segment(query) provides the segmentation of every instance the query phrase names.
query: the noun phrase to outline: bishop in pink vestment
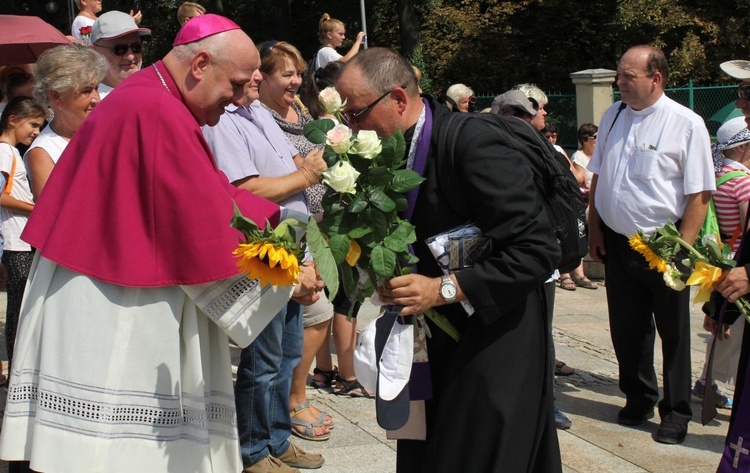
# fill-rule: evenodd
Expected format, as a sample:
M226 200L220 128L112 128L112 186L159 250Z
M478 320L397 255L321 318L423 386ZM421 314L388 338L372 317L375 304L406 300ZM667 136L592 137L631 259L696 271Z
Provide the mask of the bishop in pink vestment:
M27 225L23 238L38 250L24 300L0 441L0 459L30 462L30 469L40 472L238 472L242 470L237 437L228 337L245 347L289 299L292 289L264 287L239 275L231 253L241 235L229 227L234 201L245 215L259 222L279 222L280 207L232 186L216 167L199 125L215 124L226 103L240 100L244 84L258 66L244 52L255 45L233 22L213 15L194 19L181 31L175 48L162 60L125 80L84 122L61 157Z

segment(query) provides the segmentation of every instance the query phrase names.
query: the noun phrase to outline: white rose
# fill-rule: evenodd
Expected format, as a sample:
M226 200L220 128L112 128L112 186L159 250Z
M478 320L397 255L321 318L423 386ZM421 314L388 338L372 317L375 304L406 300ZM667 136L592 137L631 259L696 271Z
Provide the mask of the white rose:
M356 181L360 174L352 165L345 161L340 161L323 173L323 182L339 193L356 194Z
M667 270L663 274L663 279L666 285L674 290L679 291L683 290L686 286L684 281L682 279L682 274L673 264L667 264Z
M322 105L328 114L333 115L343 110L344 105L339 94L333 86L330 86L325 89L319 94L319 100Z
M345 153L350 149L351 143L352 131L346 126L340 123L326 133L326 144L330 146L336 154L341 154Z
M371 130L363 130L358 133L354 143L352 146L351 152L356 154L363 158L370 160L379 155L382 151L381 141L378 137L376 132Z

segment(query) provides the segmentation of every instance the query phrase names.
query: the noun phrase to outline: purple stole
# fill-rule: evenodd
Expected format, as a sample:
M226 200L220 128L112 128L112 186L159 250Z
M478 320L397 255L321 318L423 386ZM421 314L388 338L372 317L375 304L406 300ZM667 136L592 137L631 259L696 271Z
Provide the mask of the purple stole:
M422 100L425 107L425 120L421 131L416 143L416 149L413 163L412 164L412 170L423 176L430 147L431 139L433 128L433 118L431 109L428 100L423 98ZM413 362L412 367L409 384L410 394L410 400L423 400L432 399L433 395L431 377L429 367L429 363L423 362ZM406 220L410 220L414 211L419 191L420 185L406 194L408 206L403 216Z
M750 385L747 384L750 380L750 375L747 371L750 367L750 362L745 367L746 373L744 381L745 383L741 398L739 400L735 398L734 409L734 421L730 426L727 436L724 451L717 472L722 473L727 472L746 471L750 471ZM707 392L710 389L707 381Z

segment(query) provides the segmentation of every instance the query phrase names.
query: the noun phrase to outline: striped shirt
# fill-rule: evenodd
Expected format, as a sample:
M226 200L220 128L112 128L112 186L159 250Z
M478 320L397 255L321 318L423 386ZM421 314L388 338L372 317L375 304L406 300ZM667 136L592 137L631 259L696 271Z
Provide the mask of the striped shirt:
M732 235L740 225L740 218L739 205L746 202L750 201L750 175L731 179L719 187L713 197L720 229L722 235ZM718 178L727 173L733 171L743 171L750 174L750 169L739 163L729 159L725 159L724 165L717 175ZM739 237L731 250L736 251L739 245L741 239Z

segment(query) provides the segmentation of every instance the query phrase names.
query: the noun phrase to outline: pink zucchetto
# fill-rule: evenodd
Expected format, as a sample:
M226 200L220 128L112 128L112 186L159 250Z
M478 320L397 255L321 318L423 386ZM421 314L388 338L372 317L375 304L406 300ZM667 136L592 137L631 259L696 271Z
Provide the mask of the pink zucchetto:
M193 18L184 25L179 31L173 44L175 46L191 43L219 33L237 29L241 27L228 18L214 14L205 14Z

